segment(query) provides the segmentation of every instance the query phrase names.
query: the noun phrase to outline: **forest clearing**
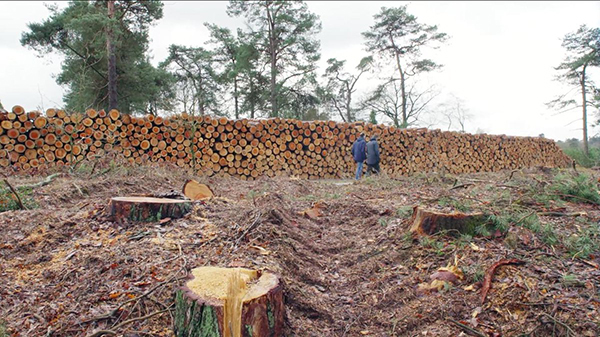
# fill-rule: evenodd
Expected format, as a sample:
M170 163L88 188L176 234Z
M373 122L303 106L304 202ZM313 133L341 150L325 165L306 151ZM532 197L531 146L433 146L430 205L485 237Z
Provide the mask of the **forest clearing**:
M457 175L445 173L421 173L392 180L384 175L368 177L359 182L338 179L306 180L290 177L262 177L250 182L234 178L198 177L172 164L125 166L105 158L83 163L74 170L62 167L50 181L41 176L10 177L11 185L17 189L27 210L8 210L0 213L1 257L0 314L4 336L173 336L175 291L184 284L190 269L201 266L265 268L281 275L285 297L285 336L522 336L597 336L599 329L600 262L597 170L537 168ZM176 196L190 177L208 185L214 193L213 198L193 202L193 209L182 218L147 222L113 222L108 215L109 198L122 195ZM435 211L481 212L486 215L485 224L469 232L443 231L429 235L410 233L414 206ZM8 190L2 190L4 200L13 201Z
M597 84L600 55L599 2L537 2L247 1L78 0L54 3L0 2L2 71L0 113L0 337L143 337L351 337L456 336L497 337L600 337L600 89Z

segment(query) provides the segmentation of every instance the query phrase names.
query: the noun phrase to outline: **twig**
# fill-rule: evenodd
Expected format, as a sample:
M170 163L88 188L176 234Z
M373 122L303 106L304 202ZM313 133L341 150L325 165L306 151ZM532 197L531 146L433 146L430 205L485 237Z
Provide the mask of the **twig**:
M145 316L135 318L124 321L113 328L113 330L100 330L92 334L87 336L88 337L98 337L106 334L115 335L117 334L116 330L126 325L137 321L144 320L171 310L172 304L171 307L170 307L166 309L154 312Z
M512 170L508 178L504 181L505 183L511 180L514 174L515 173L519 170Z
M25 210L27 209L22 202L20 197L18 193L14 188L8 181L7 179L3 179L4 182L9 188L12 192L16 198L17 203L21 210Z
M55 178L61 175L61 173L57 173L50 175L43 180L39 182L34 184L30 184L26 185L18 186L18 188L28 188L32 189L50 184L54 179Z
M466 183L458 185L452 187L452 188L449 189L452 190L460 188L465 188L469 186L474 185L474 183Z
M446 319L455 324L466 332L471 334L475 336L482 337L487 337L487 335L476 329L470 327L466 325L454 320L450 318L448 318Z
M554 317L544 312L541 314L549 318L555 323L560 325L566 328L568 332L572 334L574 336L576 336L575 332L566 324L558 320ZM569 335L568 333L567 336Z
M137 297L132 298L122 303L117 307L109 312L103 315L97 316L87 320L81 322L80 324L88 323L99 320L107 319L114 316L121 308L130 303L134 301L138 301L143 298L146 297L160 287L173 281L183 279L181 278L176 278L174 276L168 280L159 283L152 288L147 291L143 294ZM188 277L183 277L186 278Z
M240 244L239 243L249 232L260 224L259 220L261 219L262 214L263 213L259 212L253 223L236 239L235 244L236 246Z
M573 217L582 216L586 216L588 215L584 212L574 212L570 213L554 212L538 212L537 215L540 216L556 216Z

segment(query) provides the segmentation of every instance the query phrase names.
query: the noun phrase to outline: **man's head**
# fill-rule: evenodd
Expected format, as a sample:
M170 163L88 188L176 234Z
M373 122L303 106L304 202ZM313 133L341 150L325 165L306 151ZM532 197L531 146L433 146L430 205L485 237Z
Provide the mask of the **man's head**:
M377 135L373 135L371 138L372 141L373 139L373 141L377 139Z
M359 136L364 138L365 134L361 132L360 134L361 135Z

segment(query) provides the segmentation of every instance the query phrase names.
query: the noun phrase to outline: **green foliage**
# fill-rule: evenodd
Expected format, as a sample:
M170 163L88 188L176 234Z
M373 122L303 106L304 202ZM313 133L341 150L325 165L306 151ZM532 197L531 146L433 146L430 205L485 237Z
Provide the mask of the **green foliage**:
M412 215L413 211L413 206L409 206L411 205L407 206L403 206L397 209L396 212L396 216L402 218L407 218Z
M447 34L438 32L437 27L423 24L418 22L415 16L407 12L407 5L394 8L382 7L379 13L374 16L375 22L368 31L361 33L366 40L367 51L371 52L388 62L392 61L397 72L397 77L392 76L387 82L377 88L364 103L365 107L387 116L392 119L396 127L406 127L415 122L433 95L427 90L420 90L415 85L415 79L420 74L429 72L442 67L433 61L421 57L421 47L427 46L432 47L448 39Z
M9 335L4 322L0 321L0 337L9 337Z
M115 47L118 99L118 108L124 113L155 113L159 109L168 107L171 94L169 90L172 80L168 74L153 67L149 62L146 54L149 42L148 34L149 26L162 17L162 2L157 0L148 1L115 1L115 15L113 19L109 18L106 1L73 1L65 8L60 10L55 6L49 6L51 13L50 17L41 23L29 23L27 31L22 34L21 45L29 47L38 52L40 57L44 57L46 53L56 52L64 56L61 73L57 77L57 83L68 87L64 100L68 110L84 111L91 107L99 109L108 107L108 58L106 46L108 31L113 30L113 43Z
M560 174L554 178L553 184L549 187L549 191L555 194L560 198L567 201L588 203L593 204L600 204L600 195L596 186L594 179L586 174L579 174L575 176Z
M289 104L292 99L307 95L305 87L314 83L314 73L319 56L320 42L315 38L321 27L318 16L310 12L307 5L300 1L245 1L233 0L228 4L227 13L231 16L242 16L247 19L249 28L256 40L260 57L270 69L269 91L270 101L270 117L278 117L283 115L281 110L298 108Z
M444 243L440 241L439 241L432 237L424 236L419 239L419 242L422 247L426 248L430 248L434 250L435 250L436 254L440 256L441 256L445 255L444 248Z
M438 200L438 204L443 207L447 207L449 206L461 212L467 212L471 211L472 205L471 201L467 200L460 200L450 197L443 197Z
M373 56L367 56L360 61L356 68L357 70L355 74L350 74L344 70L345 60L340 61L334 58L328 59L327 63L328 65L323 76L327 81L327 83L320 95L323 101L327 106L329 110L333 110L341 117L344 122L353 122L357 120L356 114L358 109L353 106L352 96L356 89L356 85L361 76L372 69L373 61ZM371 120L376 122L373 115Z
M18 210L20 209L16 198L10 189L1 182L0 183L0 212L12 210ZM31 188L22 188L16 187L17 192L24 206L29 209L36 208L37 204L33 198L32 194L33 192Z
M503 233L507 232L509 228L511 219L509 216L503 215L497 215L493 214L488 217L488 220L490 224L493 228L498 230Z
M589 168L595 166L600 166L600 148L589 148L589 154L585 154L584 150L577 148L563 148L563 152L574 160L575 160L578 165Z
M468 279L470 277L472 283L474 283L479 282L483 280L485 275L485 271L482 265L478 264L473 264L471 265L465 266L464 270L465 274L465 275Z
M582 108L585 123L583 126L583 151L588 153L587 122L588 106L592 106L597 97L597 93L593 83L589 78L591 67L600 67L600 28L590 28L585 25L581 25L577 31L566 35L563 39L562 46L567 50L567 55L564 61L555 69L561 72L556 79L561 82L568 84L573 88L579 89L579 93L570 89L568 93L560 95L555 99L546 104L562 112L566 112L578 108Z
M195 48L176 45L169 46L169 54L165 61L161 62L159 68L170 72L175 79L178 89L178 101L183 104L184 111L192 115L196 115L197 111L200 115L211 114L221 115L219 108L219 102L217 98L219 90L219 86L216 80L217 76L213 64L214 53L207 50L201 47Z
M386 227L388 223L388 219L386 217L382 217L378 219L378 225L382 227Z
M574 256L586 258L591 254L600 250L600 228L593 223L590 223L582 226L578 233L572 235L565 239L564 243L570 254Z
M561 276L561 280L560 280L563 285L567 287L576 286L582 285L582 282L578 279L576 275L572 274L564 274Z

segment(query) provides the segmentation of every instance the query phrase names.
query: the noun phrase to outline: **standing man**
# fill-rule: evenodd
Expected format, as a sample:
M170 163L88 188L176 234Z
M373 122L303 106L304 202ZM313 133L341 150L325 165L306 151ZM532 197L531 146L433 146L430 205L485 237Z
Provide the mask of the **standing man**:
M364 133L361 133L358 139L354 143L351 150L354 159L357 164L357 168L355 176L355 179L358 180L361 178L363 167L363 163L366 159L366 142L364 138Z
M376 140L376 135L373 135L370 141L366 144L367 168L367 175L370 175L371 172L373 172L378 175L380 170L379 164L380 160L380 154L378 144Z

